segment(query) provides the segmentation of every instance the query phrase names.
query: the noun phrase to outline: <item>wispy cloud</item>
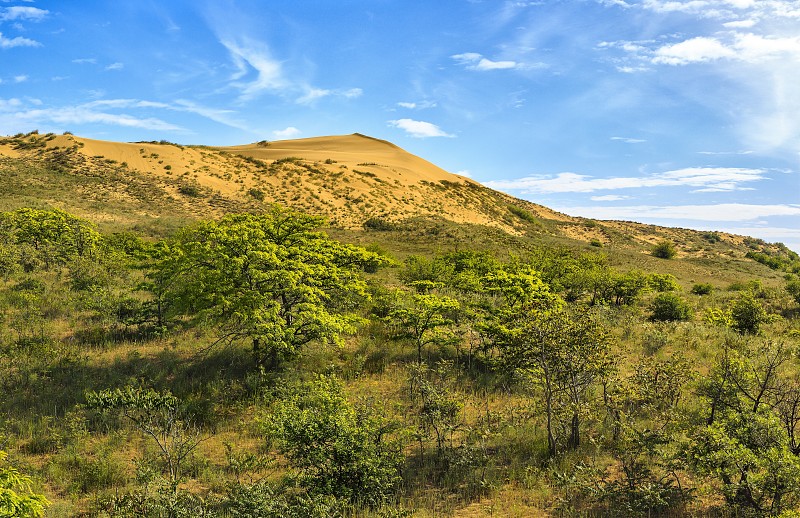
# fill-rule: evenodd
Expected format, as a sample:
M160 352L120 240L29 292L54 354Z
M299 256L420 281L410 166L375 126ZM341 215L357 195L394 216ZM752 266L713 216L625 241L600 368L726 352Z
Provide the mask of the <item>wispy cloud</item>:
M302 133L297 127L290 126L282 130L276 130L272 132L273 136L280 139L289 139L293 137L297 136Z
M124 64L120 62L115 62L105 67L105 70L108 71L122 70L124 68Z
M455 136L447 133L433 123L404 118L405 119L392 120L388 121L389 125L403 130L410 136L417 138L444 137L453 137Z
M79 64L96 64L97 60L94 58L78 58L72 60L72 63Z
M634 189L664 187L691 187L697 192L707 192L747 190L744 184L765 179L767 171L762 169L698 167L673 170L654 175L639 177L620 177L598 178L569 172L561 173L555 176L534 176L513 180L486 181L487 186L501 190L512 190L527 194L576 193L586 193L605 190Z
M451 57L459 65L464 66L467 70L484 71L519 69L545 68L547 65L543 63L524 63L512 60L504 60L494 61L489 59L478 53L470 52L452 55Z
M19 47L36 47L43 46L39 42L31 39L18 36L19 37L9 38L5 37L1 32L0 34L0 48L6 49L10 48Z
M42 21L49 13L49 11L33 7L21 6L14 6L3 9L0 9L0 21Z
M609 138L613 141L619 141L624 143L633 144L644 143L648 141L644 139L631 138L627 137L612 136L614 137Z
M15 83L19 83L26 82L29 78L29 76L22 74L24 75L18 75L13 78Z
M737 222L757 220L761 218L781 216L800 216L800 205L784 204L763 205L749 204L733 204L687 205L661 206L647 205L625 206L578 206L568 207L560 206L556 209L567 214L586 216L601 219L632 220L637 221L650 220L681 220L727 222Z
M17 128L24 129L25 126L54 124L59 125L99 124L165 131L187 131L183 127L158 117L149 116L144 117L133 114L138 110L162 110L168 112L192 113L221 124L244 130L250 130L243 123L236 120L232 111L205 107L188 100L178 100L173 103L167 103L134 99L104 99L68 106L40 108L41 102L36 100L12 98L6 100L0 99L0 127Z
M354 99L360 97L364 92L359 88L344 89L340 90L323 89L306 86L304 87L305 93L295 101L299 104L312 104L320 99L331 96L349 99Z
M604 195L600 196L592 196L589 198L593 201L619 201L632 198L630 196L618 195Z
M419 110L433 108L437 106L437 103L432 101L420 101L416 102L398 102L397 105L399 107L414 110Z
M221 44L228 50L235 66L236 70L231 77L232 85L241 91L240 100L249 100L264 92L270 92L281 91L290 85L284 74L281 62L273 58L267 46L259 42L246 38L240 41L226 40L221 40ZM255 76L251 81L241 81L247 76Z

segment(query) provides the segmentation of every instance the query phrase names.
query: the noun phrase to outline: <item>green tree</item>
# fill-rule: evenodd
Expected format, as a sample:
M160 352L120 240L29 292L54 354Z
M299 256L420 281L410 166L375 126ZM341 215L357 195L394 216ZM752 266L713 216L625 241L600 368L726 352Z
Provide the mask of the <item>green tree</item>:
M314 340L338 342L342 333L352 331L360 320L355 314L359 302L367 298L366 284L358 274L364 267L387 263L386 258L356 246L339 243L321 232L314 231L323 221L319 218L276 208L266 215L245 214L228 216L217 222L204 222L182 231L169 246L151 277L158 280L156 298L168 301L172 312L191 316L200 321L207 321L220 326L222 340L250 339L257 362L260 366L273 367L281 360L293 356L305 345Z
M44 263L46 269L56 265L62 265L74 258L89 256L96 251L101 236L91 224L59 209L46 210L29 208L23 208L15 211L0 213L0 238L4 243L16 245L21 254L20 261L28 272L38 263Z
M483 330L489 342L498 355L497 364L503 371L517 376L536 390L544 405L549 452L553 456L559 451L559 430L567 429L566 448L575 450L580 444L581 421L588 408L591 390L598 380L613 369L613 362L610 354L611 338L603 328L586 313L573 315L558 304L553 304L549 307L533 302L535 298L512 309L504 308L490 316Z
M44 496L31 491L31 478L21 473L14 467L6 464L7 455L5 451L0 450L0 518L35 518L43 516L46 508L51 504Z
M396 330L395 335L401 338L406 338L413 342L417 351L417 362L422 363L422 351L426 345L451 343L456 339L450 327L455 323L451 315L461 307L455 299L435 294L414 294L398 306L391 310L385 320Z
M303 384L290 396L277 402L272 413L264 423L266 433L277 441L279 449L300 472L300 482L309 491L347 499L357 504L377 507L384 503L394 492L399 484L402 455L399 443L389 438L394 426L368 407L358 408L350 404L343 393L340 382L336 378L321 376L315 380Z
M135 427L156 444L167 471L170 483L175 490L181 477L183 463L200 443L200 430L194 426L185 414L179 400L169 392L157 392L151 389L146 390L132 387L123 389L107 390L87 393L88 407L107 412L117 412L132 422Z

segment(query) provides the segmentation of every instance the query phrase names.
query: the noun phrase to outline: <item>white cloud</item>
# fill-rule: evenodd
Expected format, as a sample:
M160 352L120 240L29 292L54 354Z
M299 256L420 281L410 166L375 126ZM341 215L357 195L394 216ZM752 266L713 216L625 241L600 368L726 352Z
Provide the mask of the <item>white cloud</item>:
M460 170L455 173L458 175L463 176L468 178L472 178L472 174L471 171L467 170Z
M409 119L402 119L388 121L389 125L403 130L409 135L416 138L443 137L452 137L455 135L451 135L445 132L436 125L428 122Z
M629 196L617 195L603 195L601 196L593 196L589 198L593 201L619 201L631 198Z
M221 44L228 50L237 70L231 77L232 85L241 91L240 100L249 100L264 92L273 91L279 91L290 86L284 75L281 63L271 57L269 50L264 44L248 39L240 41L222 40ZM254 71L256 78L250 81L239 81Z
M397 106L408 109L417 110L432 108L437 106L437 102L427 101L420 101L418 102L398 102Z
M13 21L17 20L36 21L40 21L46 17L49 13L49 11L33 7L13 6L2 10L0 10L0 21Z
M26 81L30 78L26 75L18 75L13 78L15 83L21 83Z
M4 37L0 32L0 48L7 49L5 48L24 47L38 47L42 44L34 40L22 37L8 38Z
M754 26L758 21L751 19L746 20L739 20L727 22L723 23L723 26L729 28L750 28Z
M632 138L615 136L610 139L614 141L619 141L630 144L635 144L647 142L647 140L643 139Z
M363 94L363 90L360 88L350 88L352 89L348 89L341 92L341 95L346 98L351 99L361 97Z
M302 132L298 128L290 126L282 130L276 130L272 132L273 136L280 139L288 139L297 136Z
M747 190L742 184L766 179L766 171L762 169L724 168L704 168L700 167L674 170L643 177L623 177L595 178L570 172L560 173L554 177L550 176L534 176L513 180L485 181L486 186L501 190L516 190L526 194L575 193L586 193L605 190L669 187L693 187L699 192Z
M730 204L696 205L656 206L649 205L623 206L558 207L557 210L569 214L587 216L599 219L619 219L636 221L649 220L687 220L724 222L757 220L761 218L780 216L800 216L800 205L782 204L767 205L741 204Z
M310 104L321 98L329 96L333 93L331 90L309 87L304 95L297 99L297 103L302 104Z
M94 58L77 58L79 59L74 59L73 58L72 63L79 64L96 64L97 60Z
M105 70L110 71L118 70L122 70L124 68L124 64L120 62L115 62L105 67Z
M464 66L470 70L484 71L521 68L521 66L519 62L509 60L499 61L493 61L483 57L480 53L463 53L450 56L460 65Z
M300 97L295 101L299 104L312 104L318 100L330 96L348 99L354 99L359 97L363 94L363 90L359 88L354 88L343 90L337 90L323 89L306 86L305 88L305 94Z
M701 37L698 37L656 49L652 61L658 63L672 65L683 65L695 62L705 62L725 58L736 57L735 52L724 45L715 38Z

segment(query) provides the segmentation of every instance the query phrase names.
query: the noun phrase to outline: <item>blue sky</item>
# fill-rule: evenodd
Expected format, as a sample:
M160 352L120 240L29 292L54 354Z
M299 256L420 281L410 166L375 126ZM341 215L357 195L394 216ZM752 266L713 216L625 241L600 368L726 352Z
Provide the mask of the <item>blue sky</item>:
M93 138L124 141L164 139L187 144L231 145L259 141L359 132L386 139L445 168L509 193L574 215L741 233L783 242L800 252L800 0L576 0L570 1L388 0L56 1L0 0L0 135L33 130L67 132Z

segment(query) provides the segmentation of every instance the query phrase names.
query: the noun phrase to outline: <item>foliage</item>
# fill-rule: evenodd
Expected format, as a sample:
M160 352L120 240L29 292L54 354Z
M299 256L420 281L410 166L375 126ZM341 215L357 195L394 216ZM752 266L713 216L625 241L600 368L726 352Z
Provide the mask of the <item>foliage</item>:
M522 208L515 205L508 205L508 210L513 214L522 220L528 223L537 223L537 219L532 213L527 210Z
M0 518L34 518L43 516L46 508L51 504L44 496L31 491L31 478L21 473L14 467L6 464L7 455L5 451L0 450Z
M793 298L800 305L800 279L794 278L787 282L786 290Z
M652 273L648 275L648 283L650 288L658 292L667 292L680 290L680 286L674 276L670 274L664 274Z
M302 385L291 395L277 402L269 419L264 423L265 431L277 441L280 450L300 472L299 481L307 490L346 499L352 502L374 507L379 506L391 498L400 481L400 468L402 457L398 443L388 435L394 426L369 407L359 408L352 406L343 394L341 384L335 377L320 377Z
M387 258L355 246L341 244L314 230L321 223L321 219L275 208L269 214L228 216L217 222L204 222L181 232L165 250L164 257L155 268L152 277L168 283L157 296L171 301L175 312L219 325L224 339L250 338L258 365L273 368L279 361L296 355L303 346L314 340L338 342L341 334L353 331L358 320L353 311L360 301L367 298L366 285L357 272L368 265L387 264Z
M663 240L655 245L651 250L651 255L658 258L667 259L672 259L677 255L677 251L674 244L671 241Z
M538 300L527 293L517 294L511 285L504 290L512 295L498 310L489 315L484 331L489 343L498 355L496 363L502 371L512 374L534 388L544 407L549 451L551 455L557 454L564 440L557 432L562 428L557 421L565 421L564 428L569 430L565 448L576 449L580 444L581 420L587 410L591 391L595 383L613 369L613 361L610 355L611 339L599 324L585 313L575 315L554 304L549 307L538 304Z
M697 295L710 295L714 290L713 286L709 283L699 283L694 285L691 289L691 293Z
M177 398L168 392L159 393L151 389L145 390L133 387L122 389L108 390L87 393L87 402L89 407L108 412L118 412L133 423L135 427L147 436L158 446L161 458L164 462L171 483L176 484L181 478L183 464L200 442L200 432L186 417Z
M767 318L767 313L760 302L750 293L744 293L733 303L730 309L733 329L743 334L757 334L762 324L766 322Z
M653 300L650 306L651 314L650 319L654 321L681 321L690 320L693 315L693 311L690 305L681 297L673 293L659 293Z
M394 329L396 337L409 339L415 346L417 351L417 362L422 363L422 351L426 345L443 345L454 342L455 337L450 329L454 323L453 315L460 307L458 301L449 297L432 294L413 294L409 297L400 297L400 303L391 310L385 319L388 324Z

